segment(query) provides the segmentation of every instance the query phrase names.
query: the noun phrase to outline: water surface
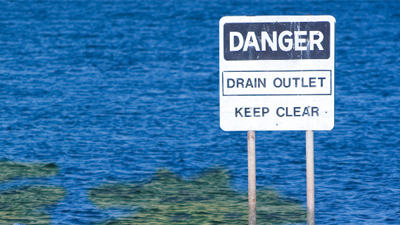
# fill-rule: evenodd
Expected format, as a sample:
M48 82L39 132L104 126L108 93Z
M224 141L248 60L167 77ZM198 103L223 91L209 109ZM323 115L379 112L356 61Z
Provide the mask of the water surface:
M0 185L0 189L7 190L26 185L54 185L66 191L66 196L46 209L54 224L90 224L104 222L127 214L123 208L104 210L96 206L89 198L89 190L108 183L137 183L149 181L160 168L164 168L189 181L210 168L218 167L225 168L232 174L231 188L239 194L247 191L247 157L245 132L224 132L219 128L218 24L220 17L232 15L333 15L336 19L336 51L335 128L331 131L315 132L315 157L316 223L321 224L400 224L400 160L398 156L400 142L399 109L400 59L400 5L398 1L218 1L100 1L1 1L0 6L0 129L1 159L11 161L30 163L52 163L60 169L55 176L36 178L16 178ZM289 198L297 199L302 207L306 208L305 132L300 131L284 132L256 132L257 166L257 184L259 189L270 187Z

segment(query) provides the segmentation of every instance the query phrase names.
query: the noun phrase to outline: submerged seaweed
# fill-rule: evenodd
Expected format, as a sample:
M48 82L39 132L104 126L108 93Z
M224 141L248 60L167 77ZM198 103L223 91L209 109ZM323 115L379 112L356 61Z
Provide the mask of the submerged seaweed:
M105 222L105 224L197 224L213 224L217 223L226 224L246 224L248 220L248 213L247 194L240 194L233 190L229 185L231 178L226 170L220 169L211 169L197 179L191 180L184 180L167 170L159 170L155 175L153 179L147 182L138 184L105 184L90 190L90 199L98 206L102 209L121 207L125 208L130 207L139 207L138 212L129 216ZM265 189L257 192L257 219L259 224L279 224L291 222L304 222L306 218L306 213L296 201L286 198L281 198L276 191L269 189Z
M46 207L54 204L64 198L66 192L63 188L59 187L44 185L37 185L33 186L26 186L15 188L9 188L0 192L0 224L11 224L15 223L30 224L50 224L51 218L49 214L43 210ZM18 177L22 178L35 177L52 176L58 174L58 167L54 164L26 164L7 161L0 161L0 170L3 172L0 175L0 183Z
M53 176L57 174L59 170L57 166L58 165L52 164L54 163L42 164L29 164L19 163L8 161L0 161L0 183L17 177L34 177Z

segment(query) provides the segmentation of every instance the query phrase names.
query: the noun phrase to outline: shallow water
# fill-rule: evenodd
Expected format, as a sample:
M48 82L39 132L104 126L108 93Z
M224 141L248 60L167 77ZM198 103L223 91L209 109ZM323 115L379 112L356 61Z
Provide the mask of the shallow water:
M102 210L89 200L89 190L105 183L143 182L152 178L157 170L165 168L186 179L196 177L207 169L215 167L227 168L232 175L232 188L239 193L245 193L247 189L246 132L224 132L219 127L218 62L218 24L220 17L228 15L332 15L336 18L336 51L335 128L331 131L315 132L316 220L317 224L400 224L400 160L397 156L400 149L400 130L398 109L400 105L400 58L400 5L398 1L202 1L5 1L0 2L0 131L1 157L9 161L54 163L60 170L56 176L37 178L18 178L0 185L2 190L28 185L42 184L59 186L66 190L66 197L45 210L52 216L52 224L82 224L99 223L127 213L122 209ZM305 132L256 132L257 164L257 188L273 187L284 196L297 199L306 208L305 169Z

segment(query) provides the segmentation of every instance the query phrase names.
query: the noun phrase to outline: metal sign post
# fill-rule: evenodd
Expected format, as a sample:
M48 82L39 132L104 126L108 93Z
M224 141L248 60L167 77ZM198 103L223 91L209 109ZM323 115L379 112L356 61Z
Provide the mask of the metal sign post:
M290 130L301 130L306 131L307 184L307 217L308 225L315 225L314 182L314 161L313 130L331 130L334 126L335 44L335 17L326 16L229 16L221 18L219 25L220 46L219 51L220 72L219 76L220 84L219 88L220 104L220 127L226 131L248 131L248 152L249 224L256 225L256 190L255 157L255 131Z
M314 179L314 132L311 130L307 130L306 133L306 163L307 195L307 225L315 225L315 200Z
M248 152L248 194L249 216L249 225L256 225L256 170L255 149L255 131L249 131L247 132Z

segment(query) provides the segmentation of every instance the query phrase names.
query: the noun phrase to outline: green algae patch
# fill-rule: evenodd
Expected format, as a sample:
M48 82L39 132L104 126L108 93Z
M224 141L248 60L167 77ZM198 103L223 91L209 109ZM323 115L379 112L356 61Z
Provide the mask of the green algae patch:
M0 224L11 224L15 223L26 224L41 224L46 225L51 223L50 215L45 210L45 208L55 204L65 197L66 193L63 188L59 187L44 185L35 185L33 186L26 186L15 188L10 188L0 191ZM52 163L43 164L29 164L6 161L0 161L0 184L15 178L41 178L49 176L54 176L59 172L58 166Z
M185 180L180 178L168 170L161 170L157 171L153 179L145 183L133 184L104 184L96 188L91 189L89 193L90 198L99 208L104 209L120 207L123 208L134 208L138 207L137 213L113 220L105 222L104 224L220 224L248 224L248 213L247 194L238 193L230 187L231 177L226 170L217 168L209 170L196 179L190 180ZM306 212L295 200L287 198L282 198L275 190L267 189L257 191L257 220L258 224L278 224L304 222L306 221Z
M0 224L11 224L15 223L28 224L50 224L51 218L43 209L46 207L54 204L61 200L65 195L65 190L59 187L45 186L32 186L30 187L26 187L15 189L11 189L0 192Z
M0 183L7 181L14 178L21 177L34 177L53 176L57 174L59 170L57 166L58 165L52 164L54 163L42 164L33 164L17 163L9 161L0 161Z

